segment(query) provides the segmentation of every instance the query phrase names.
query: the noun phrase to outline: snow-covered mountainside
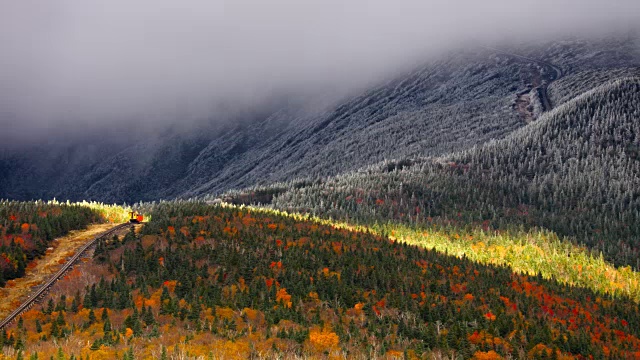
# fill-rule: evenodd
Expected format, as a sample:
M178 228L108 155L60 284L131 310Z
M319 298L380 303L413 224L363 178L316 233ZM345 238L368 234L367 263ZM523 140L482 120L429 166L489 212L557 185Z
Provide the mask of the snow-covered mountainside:
M270 202L278 209L307 212L329 217L368 222L395 220L428 226L434 223L474 224L499 229L540 227L573 237L618 264L638 266L640 223L640 97L640 77L612 81L577 97L542 116L537 122L522 128L504 139L442 157L388 162L311 184L283 184L238 194L230 193L228 201L252 202L245 193L276 195L272 198L255 196L257 201Z
M501 51L479 49L456 52L330 107L312 110L303 105L280 105L244 116L239 122L217 126L203 126L192 131L167 131L131 142L114 142L97 138L69 144L45 145L0 153L0 196L18 199L49 198L89 199L107 201L128 202L221 193L227 190L300 178L313 179L336 175L385 160L442 155L471 148L494 139L501 139L536 119L544 108L540 93L548 93L547 102L557 106L605 81L638 73L640 62L637 39L598 40L597 42L566 41ZM562 69L561 78L548 75L552 67L523 57L542 60Z

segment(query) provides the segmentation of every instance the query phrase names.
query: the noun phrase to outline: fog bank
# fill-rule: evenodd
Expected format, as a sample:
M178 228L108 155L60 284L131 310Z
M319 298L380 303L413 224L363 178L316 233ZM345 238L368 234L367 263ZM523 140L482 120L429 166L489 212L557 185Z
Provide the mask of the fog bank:
M338 94L364 86L396 70L451 49L478 43L487 44L599 32L603 29L621 29L640 22L640 0L547 0L519 2L491 0L422 1L418 0L383 1L379 0L240 0L184 1L150 0L126 1L59 0L53 1L0 1L0 141L5 142L37 137L72 125L85 129L122 125L124 121L135 121L150 129L161 123L203 118L216 119L216 112L226 109L261 107L282 95L327 92Z

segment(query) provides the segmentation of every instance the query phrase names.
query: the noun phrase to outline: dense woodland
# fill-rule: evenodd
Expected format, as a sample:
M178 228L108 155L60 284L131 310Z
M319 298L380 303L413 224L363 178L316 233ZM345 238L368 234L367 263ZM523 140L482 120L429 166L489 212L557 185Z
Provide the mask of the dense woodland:
M100 243L91 262L81 265L58 284L53 296L22 316L22 320L0 336L6 355L45 358L59 355L77 359L156 358L342 357L353 358L419 358L435 356L487 359L507 357L532 358L628 358L640 355L640 310L637 303L622 299L611 299L584 289L561 285L556 282L512 273L508 268L484 265L398 242L367 232L356 232L264 211L190 203L170 203L153 206L153 220L139 232ZM83 288L76 279L85 271L103 275L100 280Z
M44 254L53 239L65 235L71 230L84 229L88 224L108 221L113 222L121 222L125 220L123 208L112 206L108 206L96 203L73 203L44 202L40 201L30 202L4 201L0 202L0 287L5 285L6 281L22 276L29 262L35 258Z
M320 181L295 181L247 191L229 193L227 199L234 202L271 203L276 208L304 212L367 224L399 221L418 226L438 225L491 230L543 227L580 242L616 264L638 268L640 225L640 81L635 77L603 85L561 106L503 140L493 142L461 152L437 158L390 161L352 173Z

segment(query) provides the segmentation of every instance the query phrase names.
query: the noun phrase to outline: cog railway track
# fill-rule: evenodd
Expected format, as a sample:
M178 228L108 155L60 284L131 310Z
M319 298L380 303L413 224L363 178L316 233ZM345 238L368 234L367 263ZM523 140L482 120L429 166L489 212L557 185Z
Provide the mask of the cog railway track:
M76 252L52 277L39 287L37 291L32 295L4 319L5 320L0 321L0 331L10 324L24 312L29 309L45 296L54 284L65 275L87 250L97 243L97 241L106 237L120 230L133 225L129 223L123 223L112 228L96 236L80 248Z

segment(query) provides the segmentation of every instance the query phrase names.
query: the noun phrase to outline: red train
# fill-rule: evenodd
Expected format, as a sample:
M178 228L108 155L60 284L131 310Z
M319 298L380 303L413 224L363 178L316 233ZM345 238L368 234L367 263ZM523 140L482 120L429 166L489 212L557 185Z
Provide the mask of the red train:
M144 216L141 214L134 211L130 211L129 214L130 214L130 218L129 222L132 223L138 224L142 222L144 220Z

